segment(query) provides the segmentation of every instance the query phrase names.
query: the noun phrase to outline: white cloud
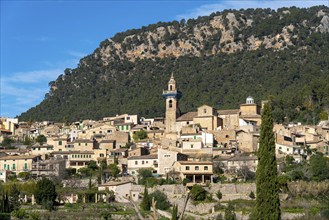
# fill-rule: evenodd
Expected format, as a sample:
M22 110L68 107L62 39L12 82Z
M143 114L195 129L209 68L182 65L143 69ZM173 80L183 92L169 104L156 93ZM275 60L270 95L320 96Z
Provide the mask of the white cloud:
M214 12L221 11L225 9L237 9L258 8L266 8L277 9L281 7L289 7L294 6L298 7L305 8L317 5L328 5L328 0L315 1L309 0L294 1L284 0L269 0L237 1L230 1L224 0L226 1L218 1L218 3L206 4L194 9L190 10L183 14L177 15L176 18L179 19L197 18L199 16L204 16L209 15Z
M8 116L13 117L30 108L38 104L42 100L49 89L48 86L48 82L56 79L59 75L63 73L63 69L53 69L49 70L43 70L23 72L19 72L11 74L2 75L0 83L1 101L0 115L4 115Z
M74 57L82 59L80 58L82 58L86 56L87 54L82 52L74 51L68 51L68 54Z
M41 36L35 39L38 41L43 42L48 42L54 40L54 38L49 37L45 36Z
M57 76L63 73L63 70L61 69L55 69L51 70L43 70L33 71L23 72L19 72L12 74L6 74L6 75L2 77L2 82L5 83L15 82L18 83L38 83L44 81L54 80Z

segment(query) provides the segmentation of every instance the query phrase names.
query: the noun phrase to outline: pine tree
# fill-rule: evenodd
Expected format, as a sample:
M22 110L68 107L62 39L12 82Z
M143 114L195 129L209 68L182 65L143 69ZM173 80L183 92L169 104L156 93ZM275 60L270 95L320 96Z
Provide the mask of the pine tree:
M255 219L262 220L260 219L269 220L277 220L281 218L280 206L279 193L278 181L277 176L277 166L275 154L275 143L273 129L273 125L272 112L270 103L265 103L261 118L262 120L260 135L260 143L258 151L258 165L256 175L256 187L257 185L256 194L256 211L254 215Z
M150 210L150 202L148 192L147 187L145 186L143 199L140 205L143 210L148 211Z

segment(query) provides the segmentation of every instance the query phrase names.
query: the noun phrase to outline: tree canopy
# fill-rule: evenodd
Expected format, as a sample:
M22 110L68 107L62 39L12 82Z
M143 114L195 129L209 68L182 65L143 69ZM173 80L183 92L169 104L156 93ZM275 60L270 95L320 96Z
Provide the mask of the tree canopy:
M261 100L271 100L274 107L273 117L276 122L304 122L310 124L315 123L325 116L324 112L328 108L329 74L329 32L319 32L315 27L319 26L321 18L316 15L319 10L328 11L328 7L319 6L307 9L287 8L283 10L254 9L237 11L229 10L196 19L190 19L186 22L177 22L159 23L117 34L113 39L122 45L122 50L118 51L109 40L103 41L93 54L87 56L81 60L77 68L68 70L55 81L50 83L50 90L43 101L20 116L20 120L36 120L73 121L91 118L96 120L111 115L123 113L136 114L147 117L158 117L164 115L165 105L161 95L171 73L175 74L178 88L184 94L178 106L182 112L194 111L199 106L207 104L219 109L237 108L245 99L248 95L252 95L259 104ZM179 41L185 42L190 41L195 45L193 49L179 57L165 56L130 60L122 58L118 54L124 57L128 49L152 43L146 50L153 48L151 53L158 54L162 49L156 47L163 43L171 45L179 45ZM291 36L289 45L281 37L277 40L284 44L280 50L266 49L267 45L263 44L256 50L249 50L249 40L251 36L256 37L261 41L268 37L275 37L290 25L294 25L294 30L286 29ZM216 16L222 15L224 24L228 31L230 21L225 17L229 13L233 13L237 19L241 28L232 30L233 38L230 42L221 42L222 31L215 31L210 22ZM158 27L163 27L165 33L163 39L158 40L146 38L151 31L156 31ZM244 47L232 53L222 52L231 45L242 43ZM104 61L101 52L109 49L109 60ZM242 22L250 18L254 22L249 26ZM194 37L199 34L203 36L202 40ZM203 30L202 26L210 27ZM290 14L283 11L289 10ZM130 37L131 34L139 34Z
M44 206L46 208L52 210L55 204L55 200L57 196L55 185L52 181L44 177L42 179L38 181L36 185L35 198L37 203Z

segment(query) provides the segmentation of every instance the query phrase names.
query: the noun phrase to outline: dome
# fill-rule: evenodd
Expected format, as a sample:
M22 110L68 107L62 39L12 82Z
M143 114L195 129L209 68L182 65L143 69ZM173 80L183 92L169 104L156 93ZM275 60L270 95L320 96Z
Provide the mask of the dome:
M246 100L246 104L254 104L254 101L253 97L249 96L248 96Z

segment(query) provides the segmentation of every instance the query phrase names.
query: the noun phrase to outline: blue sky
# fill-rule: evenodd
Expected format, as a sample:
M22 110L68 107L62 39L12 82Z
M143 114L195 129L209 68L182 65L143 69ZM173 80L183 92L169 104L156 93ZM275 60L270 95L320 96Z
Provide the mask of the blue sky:
M40 103L49 89L48 83L62 74L65 68L75 68L81 58L93 52L104 39L112 37L115 33L143 26L161 21L168 21L193 18L230 8L234 9L247 8L275 8L286 6L310 7L314 5L328 5L328 0L322 1L310 1L306 0L294 1L285 0L277 1L183 1L178 0L164 1L57 1L30 1L0 0L1 4L1 32L0 75L1 79L0 116L13 117Z

